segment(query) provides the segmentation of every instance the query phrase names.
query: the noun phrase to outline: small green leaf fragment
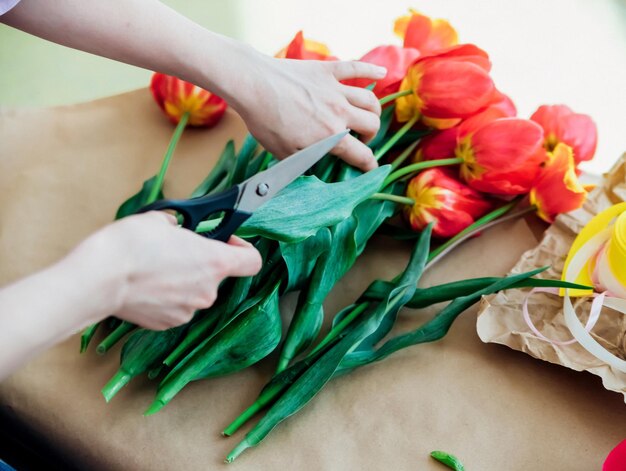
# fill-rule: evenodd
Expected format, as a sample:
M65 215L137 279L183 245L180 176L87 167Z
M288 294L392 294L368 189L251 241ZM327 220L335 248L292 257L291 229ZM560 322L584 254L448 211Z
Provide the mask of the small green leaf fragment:
M465 471L465 468L458 458L451 454L443 451L432 451L430 454L431 457L440 462L449 468L458 471Z

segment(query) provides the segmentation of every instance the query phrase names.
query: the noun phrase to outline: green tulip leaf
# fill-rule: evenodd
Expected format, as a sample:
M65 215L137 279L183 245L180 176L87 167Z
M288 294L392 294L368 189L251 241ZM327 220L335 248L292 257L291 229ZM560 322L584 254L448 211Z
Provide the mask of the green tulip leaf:
M285 188L269 202L259 208L236 233L243 237L262 236L284 242L298 242L316 234L323 227L333 226L350 216L356 206L378 191L390 170L390 166L382 166L349 181L336 183L324 183L314 176L301 176Z
M268 411L227 457L226 462L232 461L246 449L260 443L271 431L274 427L306 405L324 386L332 377L346 355L357 345L375 331L383 317L390 311L397 311L411 298L425 265L429 247L431 226L429 226L416 246L406 270L396 282L395 287L381 303L376 308L357 319L353 325L343 333L333 345L325 351L303 372L295 377L293 382L272 405ZM298 370L298 366L293 365L294 370Z
M156 176L153 176L144 182L140 191L125 201L119 208L115 217L116 220L136 213L141 208L147 204L147 200L153 187L156 182ZM159 192L157 199L163 199L163 193Z
M329 250L332 238L330 230L325 227L318 231L315 235L309 237L300 242L290 243L284 242L280 242L280 251L287 268L288 274L288 281L286 291L290 291L300 289L310 276L320 255Z
M215 330L212 335L190 352L164 379L160 385L154 402L145 415L149 415L156 412L169 402L185 385L192 381L226 374L241 370L259 361L273 351L280 341L282 326L278 301L282 277L267 284L255 298L256 302L245 302L236 314L230 318L230 322Z

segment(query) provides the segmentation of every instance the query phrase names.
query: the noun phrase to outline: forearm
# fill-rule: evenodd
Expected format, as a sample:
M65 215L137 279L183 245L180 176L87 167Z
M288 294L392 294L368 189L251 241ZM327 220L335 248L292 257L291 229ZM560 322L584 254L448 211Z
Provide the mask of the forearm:
M15 8L0 18L4 23L53 42L144 68L174 75L208 89L222 96L232 105L237 105L235 84L242 75L240 68L242 63L250 64L249 58L259 54L251 48L241 43L209 31L156 0L22 0Z
M31 358L54 344L63 340L87 326L111 314L116 307L117 286L113 277L109 277L80 253L74 253L58 263L40 272L0 289L0 380Z

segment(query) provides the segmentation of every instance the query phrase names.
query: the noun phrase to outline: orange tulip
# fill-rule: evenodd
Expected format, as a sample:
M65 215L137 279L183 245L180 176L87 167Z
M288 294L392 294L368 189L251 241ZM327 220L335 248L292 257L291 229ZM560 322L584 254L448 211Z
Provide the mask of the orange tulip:
M407 75L401 83L400 90L410 90L414 93L396 99L396 118L402 123L418 117L424 124L440 129L446 129L454 126L464 119L487 107L494 99L495 87L489 75L490 63L487 54L476 46L470 45L461 45L438 53L420 57L408 70Z
M304 38L303 32L299 31L287 46L277 53L275 57L280 58L307 60L319 60L326 61L337 60L337 58L331 55L329 48L325 44Z
M419 231L425 228L429 223L434 222L433 231L434 236L445 238L452 237L473 223L476 219L485 214L492 208L492 204L480 193L457 180L448 169L438 168L431 168L421 172L410 181L407 187L407 196L416 202L413 206L405 206L404 213L413 230Z
M173 123L178 123L185 112L189 114L188 126L211 127L217 124L225 113L227 106L226 102L217 95L176 77L154 72L151 80L150 89L154 98L159 106Z
M409 48L403 48L399 46L388 45L377 47L363 56L360 61L366 62L385 67L387 70L387 75L382 79L377 81L373 92L380 98L398 91L400 84L407 72L408 67L420 56L417 50ZM365 87L373 81L366 79L351 79L343 81L344 84L352 86Z
M564 143L558 143L552 152L548 153L548 159L544 162L536 182L530 193L530 203L536 206L538 215L546 221L551 223L558 214L568 212L581 207L588 193L578 180L572 149Z
M432 19L413 10L410 10L410 14L397 19L394 25L394 33L404 40L404 47L417 49L423 54L450 47L458 44L458 36L456 31L446 20L440 19Z
M461 165L461 176L471 187L487 193L513 195L527 193L532 186L539 171L539 167L545 157L545 152L542 147L543 133L540 126L529 120L514 118L500 118L492 120L487 116L480 115L459 125L455 155L465 161Z
M549 153L560 143L564 143L572 148L575 162L578 163L592 159L596 150L597 140L597 128L590 116L573 112L570 108L564 105L542 105L533 114L530 119L542 126L545 135L544 146Z

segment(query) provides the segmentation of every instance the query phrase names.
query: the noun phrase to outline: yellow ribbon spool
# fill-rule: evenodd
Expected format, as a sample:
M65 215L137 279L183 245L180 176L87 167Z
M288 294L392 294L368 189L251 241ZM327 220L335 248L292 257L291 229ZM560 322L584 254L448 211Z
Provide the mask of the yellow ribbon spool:
M626 287L626 212L622 212L617 218L614 224L611 238L607 247L607 257L611 271L616 280L624 287Z
M610 237L607 243L606 252L606 258L613 278L626 290L626 201L610 207L597 215L584 227L576 238L570 249L563 271L563 280L573 257L591 238L608 228L613 224ZM592 274L595 268L596 261L595 257L590 257L583 268L578 274L574 282L593 287ZM589 296L593 290L569 290L569 296ZM561 290L561 296L565 292Z

